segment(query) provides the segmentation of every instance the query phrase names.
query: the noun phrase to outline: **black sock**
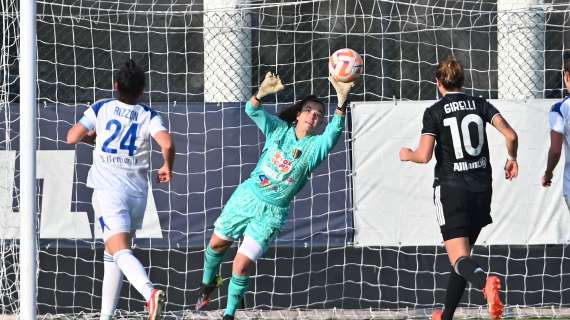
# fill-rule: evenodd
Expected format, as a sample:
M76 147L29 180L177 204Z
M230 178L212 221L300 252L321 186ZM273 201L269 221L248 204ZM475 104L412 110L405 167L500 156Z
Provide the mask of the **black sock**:
M467 280L474 287L481 290L484 288L486 278L486 274L484 270L475 262L475 260L468 256L463 256L458 258L455 264L454 268L457 274L458 274Z
M445 304L443 312L442 320L451 320L464 292L467 282L463 277L457 274L453 268L452 268L447 287Z

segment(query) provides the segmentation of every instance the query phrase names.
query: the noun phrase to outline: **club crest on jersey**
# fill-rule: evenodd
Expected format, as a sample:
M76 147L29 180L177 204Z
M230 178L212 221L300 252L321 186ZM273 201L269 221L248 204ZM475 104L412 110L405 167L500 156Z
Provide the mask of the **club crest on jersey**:
M301 156L302 152L300 149L296 149L296 148L292 150L292 155L294 159L298 159Z
M290 160L285 159L280 152L276 152L272 158L272 163L278 168L280 172L285 174L290 172L292 168L292 164Z
M270 183L270 182L267 176L265 175L259 175L260 185L264 187L269 185Z

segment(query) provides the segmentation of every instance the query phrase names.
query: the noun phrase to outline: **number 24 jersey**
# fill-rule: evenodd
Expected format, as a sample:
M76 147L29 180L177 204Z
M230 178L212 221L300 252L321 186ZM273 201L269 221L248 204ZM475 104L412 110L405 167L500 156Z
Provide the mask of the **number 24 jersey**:
M435 154L437 162L435 169L435 184L450 184L460 186L473 191L483 191L491 188L492 176L492 171L489 159L489 152L486 131L486 123L492 123L493 118L500 113L495 107L484 99L470 96L462 93L448 93L436 103L425 110L423 118L423 125L422 134L432 135L436 138Z
M86 110L80 123L89 130L95 130L97 135L95 148L93 152L93 164L90 169L87 181L87 186L95 189L114 190L135 196L145 196L148 188L148 172L150 157L150 148L151 144L150 137L161 131L166 131L161 119L157 112L142 104L132 105L126 104L115 99L97 101L90 108Z

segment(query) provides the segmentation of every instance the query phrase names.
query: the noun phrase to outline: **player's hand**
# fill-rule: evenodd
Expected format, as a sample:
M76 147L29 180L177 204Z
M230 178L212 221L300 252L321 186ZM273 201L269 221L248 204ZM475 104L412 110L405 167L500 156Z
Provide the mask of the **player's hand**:
M505 171L505 179L512 181L512 179L518 176L518 164L516 160L511 160L507 159L504 169Z
M553 173L551 172L545 172L543 176L542 175L541 183L543 187L550 187L552 183Z
M409 148L401 148L400 153L399 151L399 156L401 161L408 161L410 160L413 153L413 150Z
M346 83L340 82L336 80L331 76L329 76L328 79L335 89L338 101L338 106L343 106L347 99L352 87L354 87L355 83L354 81Z
M255 95L259 100L268 95L276 93L284 89L284 85L278 75L274 75L272 72L267 72L264 79L261 84L256 95Z
M90 131L84 136L83 137L81 141L87 144L93 145L95 144L96 136L96 131Z
M158 171L157 176L159 184L160 183L166 183L170 181L171 181L172 175L172 173L170 169L165 165L163 165Z

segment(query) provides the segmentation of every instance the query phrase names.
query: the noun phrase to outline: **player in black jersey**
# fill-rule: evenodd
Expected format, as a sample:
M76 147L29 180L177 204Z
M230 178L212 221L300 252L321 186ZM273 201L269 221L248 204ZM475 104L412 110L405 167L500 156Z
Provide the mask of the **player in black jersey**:
M505 166L505 178L511 180L518 175L518 165L516 161L518 142L517 134L509 125L496 108L484 99L470 96L462 92L464 77L463 67L455 58L449 57L439 62L436 73L436 83L442 98L424 112L422 133L418 147L414 150L407 148L400 149L400 160L418 163L426 163L430 161L435 148L436 163L434 185L434 203L436 207L437 216L447 253L452 266L444 310L435 310L431 319L451 319L459 302L468 281L475 287L481 289L487 301L491 318L500 319L504 308L499 295L500 279L495 276L486 277L486 273L471 256L471 249L483 227L491 223L490 208L492 192L492 179L486 130L486 123L490 123L505 137L508 154Z

